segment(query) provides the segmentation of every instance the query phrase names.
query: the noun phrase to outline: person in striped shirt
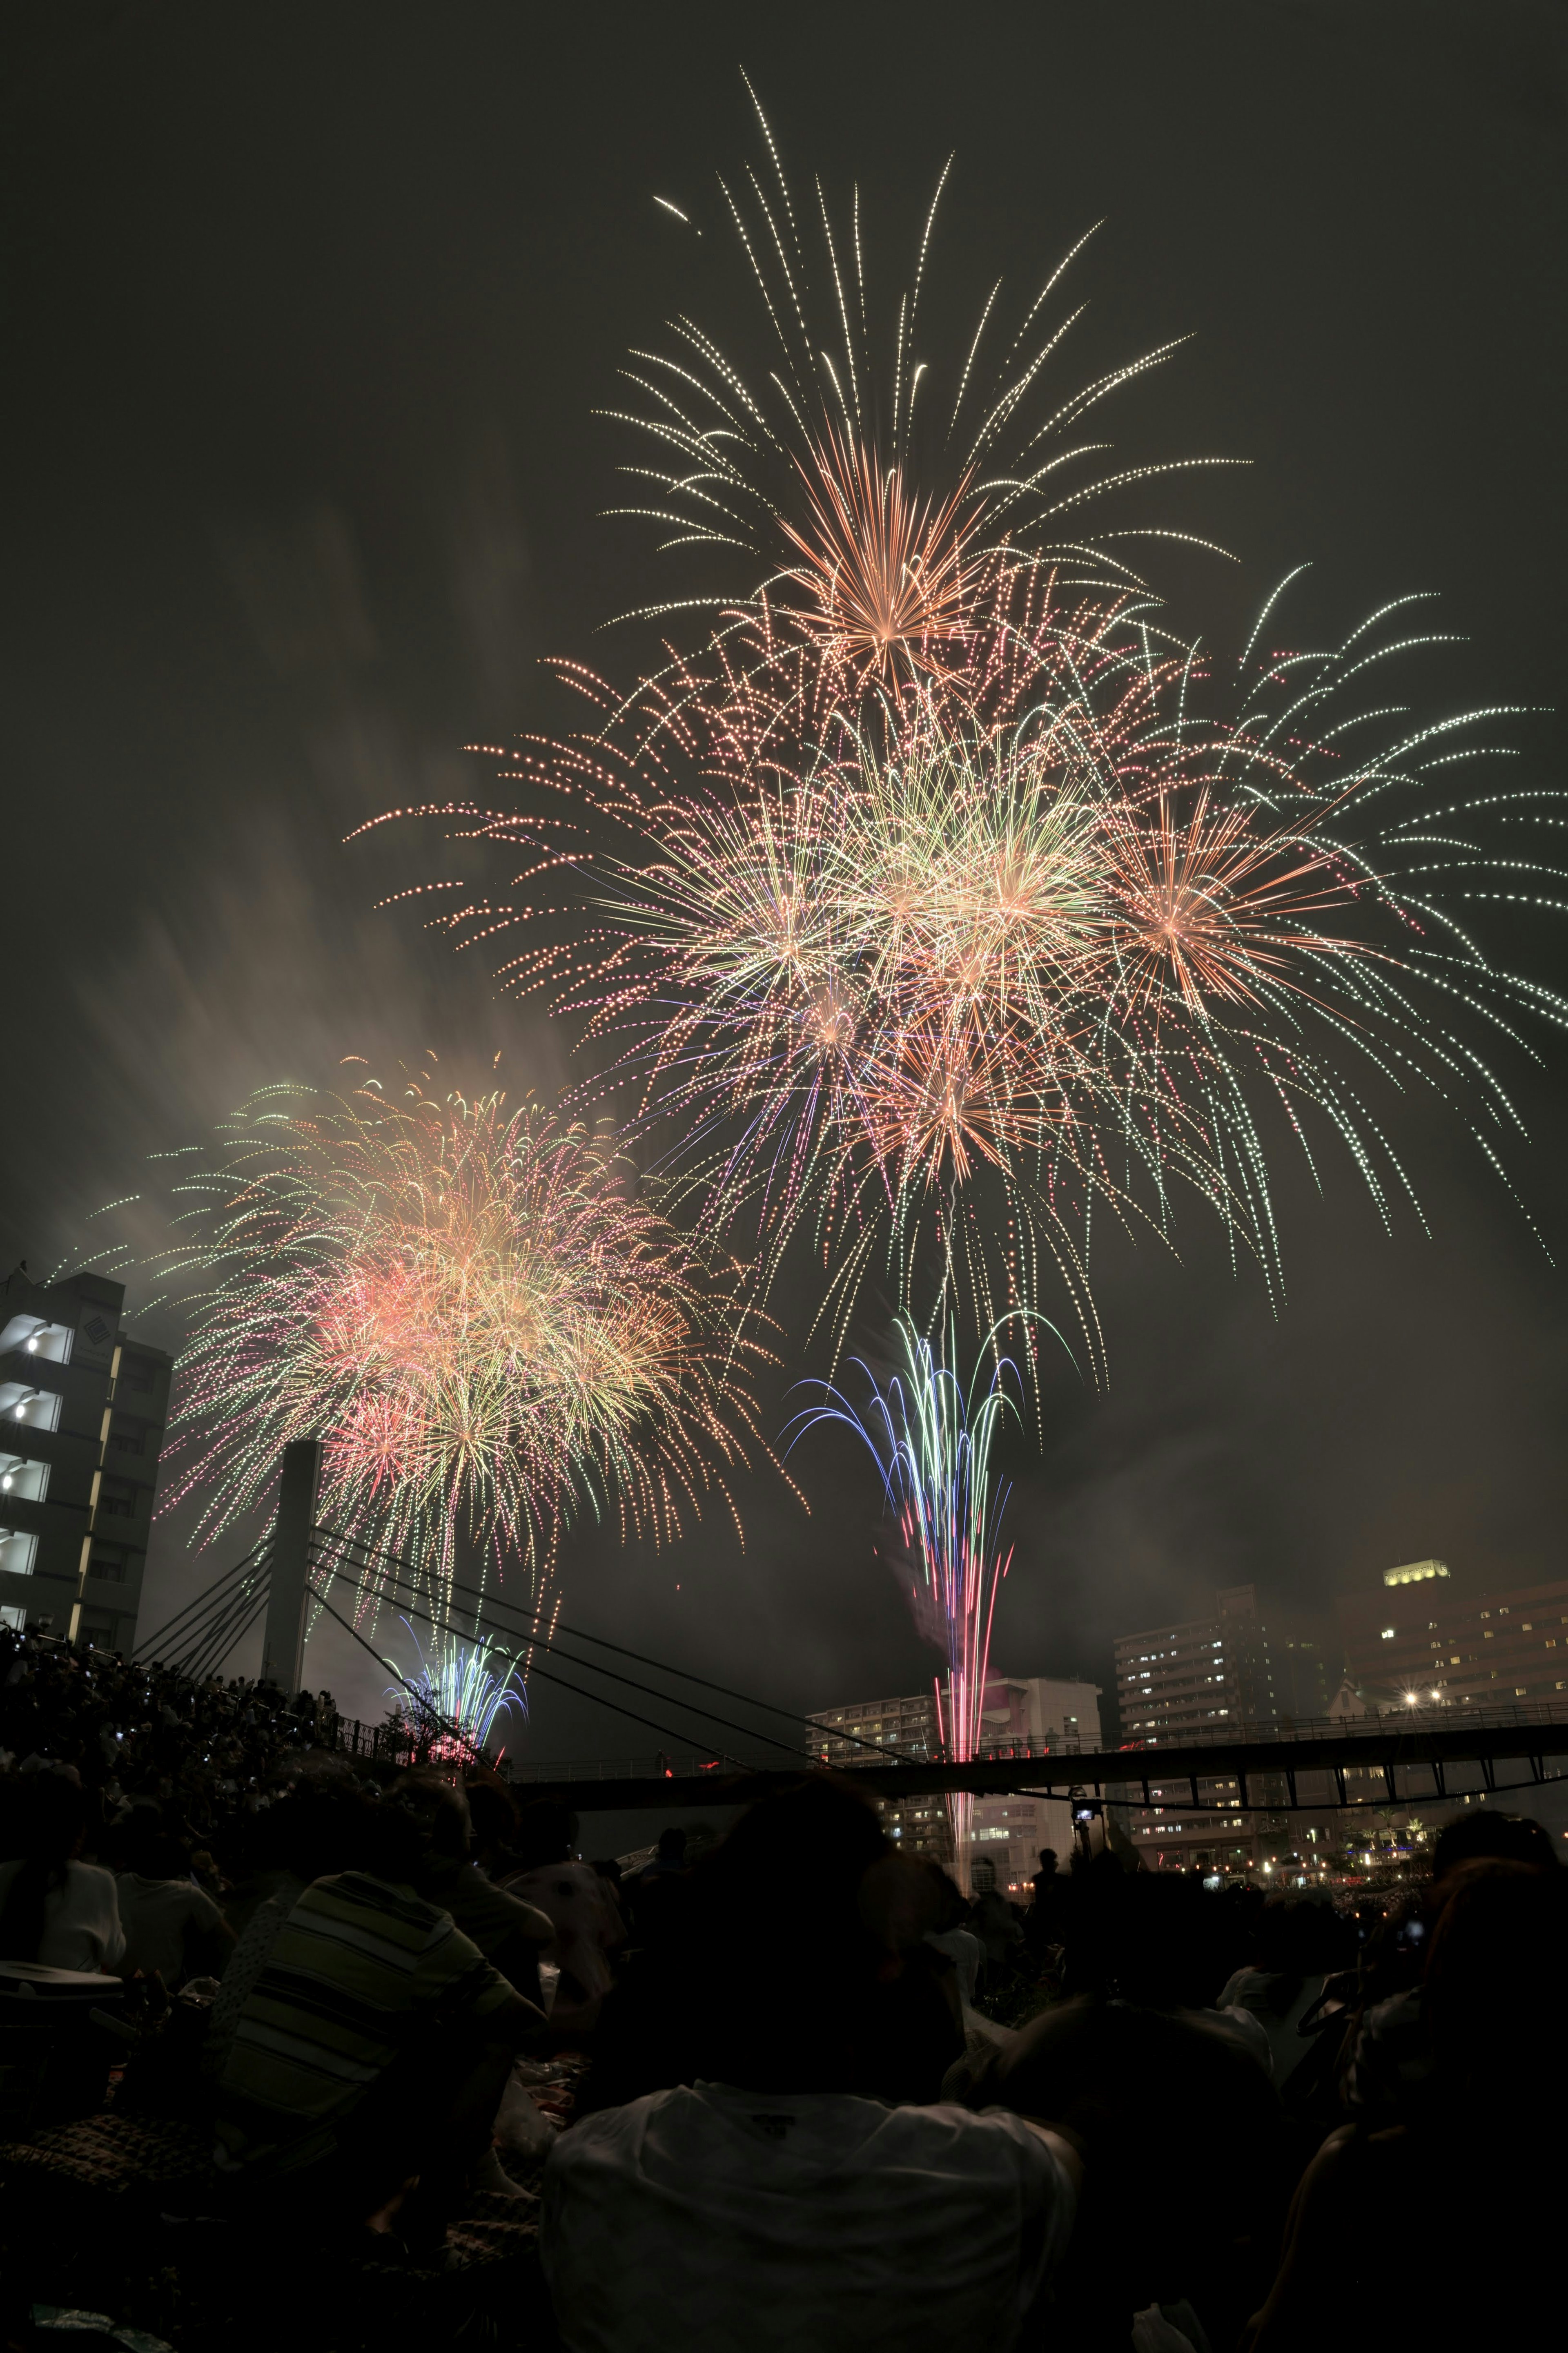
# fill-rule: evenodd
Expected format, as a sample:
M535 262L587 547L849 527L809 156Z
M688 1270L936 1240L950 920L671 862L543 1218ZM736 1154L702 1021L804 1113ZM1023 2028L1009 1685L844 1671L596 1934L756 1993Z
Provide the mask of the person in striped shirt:
M423 1858L420 1825L403 1807L366 1803L363 1863L309 1885L294 1905L240 2013L218 2084L216 2168L271 2202L332 2226L383 2218L417 2177L426 2213L439 2215L447 2191L489 2150L495 2112L515 2052L545 2021L457 1927L449 1915L415 1893Z

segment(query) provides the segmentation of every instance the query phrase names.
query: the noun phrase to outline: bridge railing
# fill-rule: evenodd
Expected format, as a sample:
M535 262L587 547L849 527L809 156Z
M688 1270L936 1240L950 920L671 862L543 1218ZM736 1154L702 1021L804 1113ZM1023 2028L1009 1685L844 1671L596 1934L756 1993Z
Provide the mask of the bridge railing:
M1163 1737L1122 1743L1115 1753L1137 1759L1140 1778L1159 1758L1163 1746L1188 1750L1245 1742L1289 1747L1329 1736L1383 1736L1399 1730L1507 1730L1561 1725L1568 1735L1568 1699L1481 1706L1386 1707L1352 1717L1318 1717L1255 1722L1238 1717L1191 1729L1173 1726ZM512 1786L668 1778L725 1778L736 1772L777 1771L787 1762L775 1748L752 1751L695 1749L584 1759L539 1759L501 1755L495 1769ZM374 1725L340 1717L331 1746L353 1757L398 1764L412 1760L416 1745L406 1727L386 1721ZM817 1759L840 1771L937 1759L924 1746L889 1742L841 1753L839 1735L826 1730L814 1745ZM1052 1740L1019 1739L992 1744L977 1753L981 1762L1107 1756L1107 1747L1079 1736Z

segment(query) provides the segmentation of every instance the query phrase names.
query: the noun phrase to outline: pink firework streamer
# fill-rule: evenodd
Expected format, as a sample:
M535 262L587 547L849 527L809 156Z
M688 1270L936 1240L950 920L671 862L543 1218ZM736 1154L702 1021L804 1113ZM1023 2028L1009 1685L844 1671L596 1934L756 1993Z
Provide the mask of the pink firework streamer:
M939 1727L943 1751L954 1762L975 1757L983 1747L984 1701L995 1605L1014 1552L998 1538L1010 1489L995 1482L992 1449L1007 1415L1016 1413L1016 1368L998 1349L999 1325L987 1334L974 1374L967 1386L906 1315L897 1322L905 1366L881 1385L863 1364L872 1396L865 1412L858 1412L839 1389L823 1383L823 1401L796 1419L798 1430L837 1421L855 1431L877 1462L888 1505L895 1515L917 1626L945 1656L946 1671L934 1683ZM947 1799L956 1871L968 1892L973 1799L956 1792ZM956 1332L949 1331L947 1353L956 1355Z

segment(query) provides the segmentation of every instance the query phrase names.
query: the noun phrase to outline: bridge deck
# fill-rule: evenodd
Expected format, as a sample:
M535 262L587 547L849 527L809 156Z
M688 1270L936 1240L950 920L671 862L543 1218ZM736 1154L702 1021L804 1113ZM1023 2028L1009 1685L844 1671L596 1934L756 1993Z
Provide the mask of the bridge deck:
M1249 1739L1109 1751L862 1766L849 1767L856 1784L879 1799L900 1800L931 1793L1087 1795L1141 1805L1198 1802L1195 1784L1224 1780L1237 1784L1237 1797L1225 1802L1237 1811L1318 1811L1345 1806L1431 1801L1449 1794L1448 1778L1466 1765L1479 1768L1483 1788L1540 1785L1568 1773L1568 1721L1481 1727L1420 1725L1336 1732L1299 1739ZM647 1773L557 1779L519 1778L513 1787L530 1799L553 1799L580 1811L743 1805L796 1782L803 1768L740 1768L722 1760L710 1770L675 1775ZM1327 1777L1332 1793L1300 1798L1300 1783L1307 1776ZM1498 1765L1523 1765L1524 1779L1499 1782ZM1425 1787L1408 1787L1413 1767Z

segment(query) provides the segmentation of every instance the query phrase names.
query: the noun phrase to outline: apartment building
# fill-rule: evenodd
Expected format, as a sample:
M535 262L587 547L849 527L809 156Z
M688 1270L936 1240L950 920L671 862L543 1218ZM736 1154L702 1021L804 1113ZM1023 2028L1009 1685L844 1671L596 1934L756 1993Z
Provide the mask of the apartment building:
M816 1751L821 1762L836 1770L848 1770L884 1761L877 1751L889 1751L886 1761L931 1759L942 1753L934 1686L921 1694L820 1710L806 1721L821 1734ZM951 1869L953 1857L945 1803L941 1794L922 1794L912 1799L879 1804L885 1827L905 1852L933 1860Z
M134 1641L174 1366L167 1354L134 1340L121 1328L124 1287L96 1272L83 1272L39 1285L20 1266L0 1283L0 1621L17 1627L47 1622L55 1633L128 1651Z
M997 1677L987 1688L984 1718L988 1747L1026 1746L1035 1755L1097 1754L1101 1750L1100 1687L1078 1679ZM1074 1834L1067 1799L1009 1793L1005 1796L974 1798L971 1818L971 1882L976 1892L990 1883L1016 1897L1028 1888L1041 1848L1053 1848L1065 1869L1072 1851Z
M1076 1679L997 1677L987 1682L983 1716L986 1751L1020 1748L1026 1754L1095 1753L1100 1748L1100 1687ZM969 1872L972 1883L1023 1891L1036 1869L1038 1848L1053 1845L1065 1862L1071 1851L1071 1822L1067 1801L1013 1794L974 1799L969 1816ZM824 1763L846 1771L880 1760L864 1742L904 1757L933 1757L942 1752L935 1686L926 1694L820 1711L808 1720L822 1733L818 1752ZM950 1871L956 1864L948 1806L941 1795L928 1794L880 1806L886 1826L902 1851L939 1861Z
M1175 1747L1194 1739L1278 1722L1280 1717L1267 1630L1258 1614L1256 1588L1248 1585L1216 1591L1212 1614L1116 1639L1114 1648L1122 1746L1137 1748ZM1150 1867L1239 1869L1259 1859L1262 1832L1274 1827L1254 1813L1228 1813L1239 1798L1233 1780L1199 1779L1197 1806L1186 1780L1172 1788L1169 1803L1129 1809L1128 1831ZM1153 1783L1150 1795L1158 1800L1167 1793Z
M1428 1559L1384 1571L1375 1585L1341 1599L1339 1616L1349 1672L1363 1694L1378 1704L1485 1706L1561 1700L1568 1694L1568 1579L1510 1586L1454 1575L1442 1561Z

